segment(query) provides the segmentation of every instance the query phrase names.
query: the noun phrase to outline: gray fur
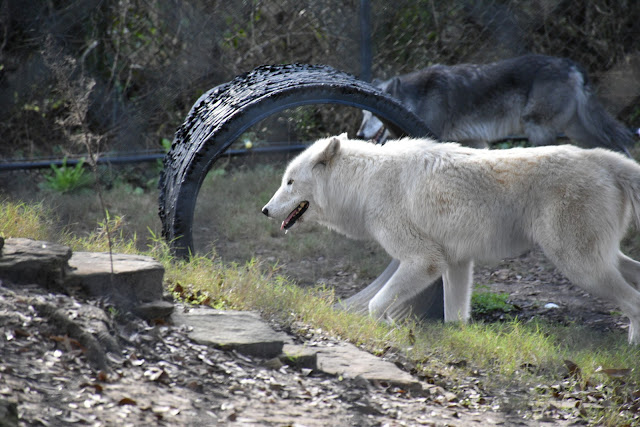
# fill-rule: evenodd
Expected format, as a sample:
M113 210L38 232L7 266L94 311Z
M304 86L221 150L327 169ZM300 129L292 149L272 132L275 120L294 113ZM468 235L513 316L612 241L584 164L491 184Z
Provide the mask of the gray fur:
M374 81L375 85L399 100L420 117L444 141L456 141L469 146L481 148L491 142L513 135L526 135L533 145L551 145L556 143L557 134L563 133L578 144L588 147L602 147L627 153L635 142L633 133L609 114L594 95L586 74L579 65L568 59L538 55L526 55L489 64L436 65L384 81ZM357 136L362 139L376 139L381 143L390 135L381 122L366 110Z

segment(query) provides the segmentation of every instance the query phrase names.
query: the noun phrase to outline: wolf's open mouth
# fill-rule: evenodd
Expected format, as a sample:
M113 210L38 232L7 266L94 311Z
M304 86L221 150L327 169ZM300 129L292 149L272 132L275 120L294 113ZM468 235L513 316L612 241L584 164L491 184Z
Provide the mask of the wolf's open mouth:
M282 223L281 230L286 230L293 226L298 219L302 216L309 206L309 201L303 201L294 209Z
M372 139L375 144L379 144L384 142L383 140L382 142L383 136L384 134L386 129L385 126L381 126L380 128L373 137Z

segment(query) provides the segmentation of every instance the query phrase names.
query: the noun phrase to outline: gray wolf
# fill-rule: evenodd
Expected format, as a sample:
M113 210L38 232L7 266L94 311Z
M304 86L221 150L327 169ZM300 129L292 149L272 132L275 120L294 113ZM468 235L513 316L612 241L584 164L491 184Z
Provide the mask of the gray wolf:
M580 66L569 59L539 55L527 55L488 64L435 65L405 75L397 76L385 81L374 81L374 85L397 99L420 117L442 141L458 141L464 145L480 148L486 147L490 142L514 135L526 135L532 145L554 145L558 134L563 133L576 143L588 147L602 147L625 152L636 143L633 133L609 114L594 95L586 74ZM363 120L356 137L382 143L391 135L380 120L367 111L363 111Z
M486 262L520 254L537 245L568 279L591 294L616 303L630 320L629 343L640 344L640 263L622 254L618 245L632 218L640 226L640 166L622 154L603 149L584 149L569 145L491 150L464 147L457 143L439 143L426 139L404 139L377 145L360 140L350 140L344 135L318 140L290 162L284 174L281 185L261 212L281 222L281 229L288 230L303 220L316 222L354 239L374 239L399 263L399 267L369 302L369 313L377 318L384 318L438 278L443 276L445 321L467 321L469 317L473 266L476 261Z

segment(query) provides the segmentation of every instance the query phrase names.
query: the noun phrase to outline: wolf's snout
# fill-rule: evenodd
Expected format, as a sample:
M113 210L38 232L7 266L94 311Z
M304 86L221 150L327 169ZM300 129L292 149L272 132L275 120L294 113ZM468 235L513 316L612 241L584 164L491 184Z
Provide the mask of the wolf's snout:
M267 207L266 206L262 208L262 213L268 217L269 216L269 212Z

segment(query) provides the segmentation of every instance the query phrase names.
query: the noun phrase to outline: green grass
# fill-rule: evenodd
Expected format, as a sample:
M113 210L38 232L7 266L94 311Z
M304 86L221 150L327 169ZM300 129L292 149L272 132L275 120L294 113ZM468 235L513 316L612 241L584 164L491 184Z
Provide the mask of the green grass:
M411 322L390 325L374 321L368 317L334 310L335 296L332 288L321 286L298 286L296 281L284 275L277 262L268 262L252 256L248 261L232 262L212 252L194 256L189 262L172 258L164 241L158 237L159 224L155 217L155 194L131 194L115 188L104 194L111 213L108 220L114 251L152 255L162 262L166 269L165 282L167 289L183 300L223 308L259 310L266 317L290 326L308 325L362 346L377 354L397 352L409 357L426 377L445 376L453 382L479 373L483 388L494 395L501 390L530 390L526 401L553 403L554 398L548 390L556 384L564 384L567 371L565 359L575 363L580 368L580 378L570 383L571 393L580 388L595 389L606 398L607 405L600 409L589 409L586 417L592 424L615 425L629 422L631 411L624 411L626 396L640 388L640 349L627 346L624 333L599 333L579 325L562 325L539 322L523 323L517 319L494 323L475 322L465 325L433 323L419 325ZM78 250L104 251L108 248L105 224L98 206L82 195L64 195L69 204L57 200L55 210L51 200L40 203L20 203L6 199L0 206L0 232L6 236L52 239ZM259 208L270 195L277 171L266 168L258 172L257 179L245 170L232 174L220 173L209 179L214 180L225 177L243 189L224 189L222 199L229 198L246 205L237 209L224 205L222 211L229 209L230 217L215 216L212 223L223 228L235 221L245 225L232 232L239 245L246 239L258 242L254 247L277 244L284 255L288 251L314 252L328 249L350 251L348 247L330 247L340 240L330 232L325 241L315 244L306 234L321 236L326 231L312 228L290 240L272 229L278 226L259 216ZM474 296L474 310L509 310L505 295L487 293L480 289ZM84 220L72 219L73 206L79 207L85 218L94 215L93 226L88 227ZM611 377L606 369L629 369L622 380ZM360 250L360 261L367 258L367 250ZM250 214L248 205L255 205L257 212ZM227 187L219 182L219 189ZM59 215L69 216L63 221Z
M4 238L17 237L29 238L39 240L55 239L56 233L51 219L52 213L41 203L30 204L19 202L13 202L5 199L0 204L0 233Z
M482 323L472 323L464 325L452 325L430 324L425 327L422 339L418 340L425 347L420 350L425 353L433 349L432 343L437 342L437 353L444 357L450 355L458 358L463 357L470 365L483 370L490 370L503 375L510 375L517 371L524 365L533 365L545 370L554 364L560 353L556 342L552 337L542 332L538 324L522 324L517 320L507 322L486 324Z
M507 302L510 294L504 293L497 293L489 291L487 286L478 286L472 295L472 312L477 314L484 315L495 313L506 313L510 312L514 309L513 305Z

